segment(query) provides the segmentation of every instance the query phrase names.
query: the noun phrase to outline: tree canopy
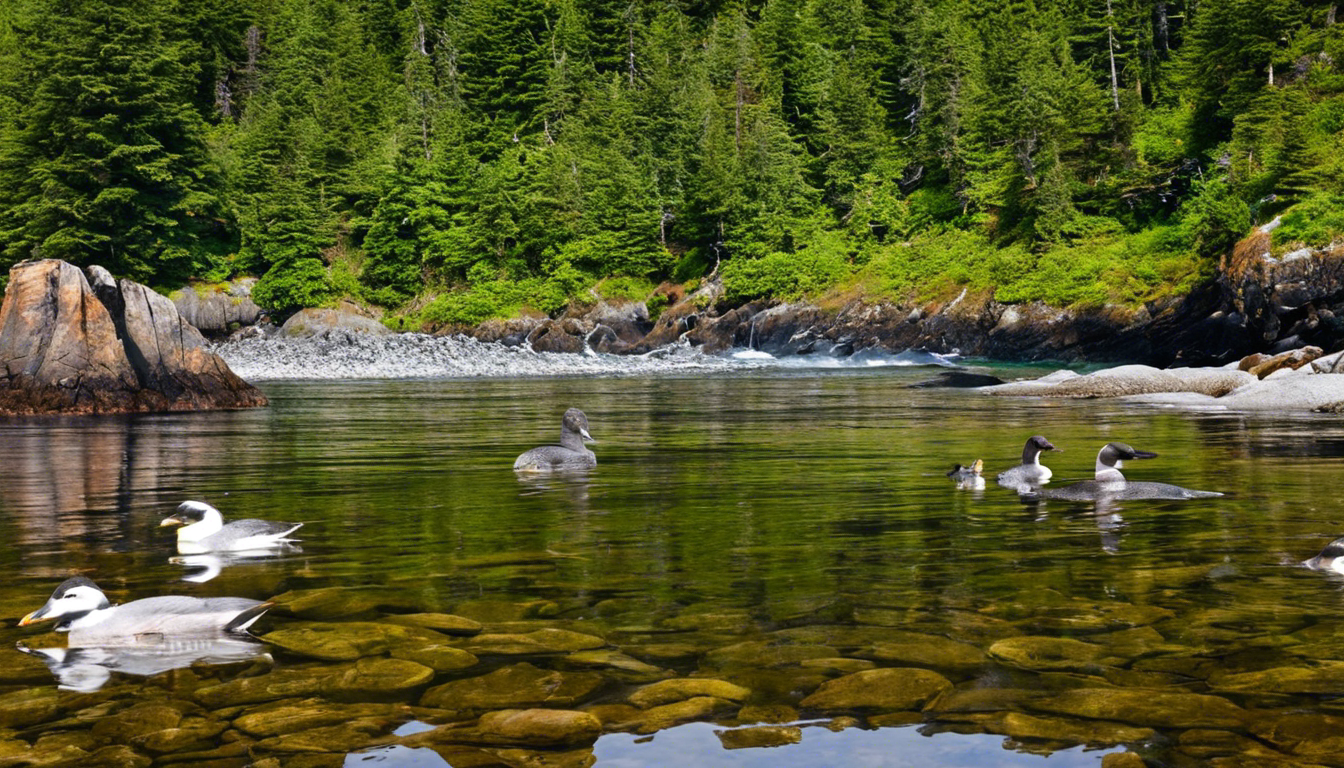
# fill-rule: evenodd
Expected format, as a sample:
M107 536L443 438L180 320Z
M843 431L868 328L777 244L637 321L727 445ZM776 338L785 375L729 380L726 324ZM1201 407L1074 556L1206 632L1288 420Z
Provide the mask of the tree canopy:
M686 281L720 268L732 299L814 292L845 283L888 294L927 295L949 286L982 285L1005 300L1134 301L1189 286L1253 222L1286 212L1283 239L1326 241L1344 235L1344 39L1333 2L1317 0L750 0L743 2L611 0L13 0L0 6L0 263L54 256L162 285L256 274L258 300L279 312L350 296L394 309L417 305L424 321L468 322L525 305L552 312L603 279Z

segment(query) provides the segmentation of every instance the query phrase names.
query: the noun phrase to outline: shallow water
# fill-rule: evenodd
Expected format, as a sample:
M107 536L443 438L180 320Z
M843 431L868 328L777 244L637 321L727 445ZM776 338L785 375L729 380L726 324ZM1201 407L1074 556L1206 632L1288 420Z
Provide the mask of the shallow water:
M487 634L557 627L583 632L670 675L713 677L749 687L751 712L723 708L645 740L611 731L593 747L535 752L540 764L666 765L668 750L698 765L817 765L851 753L855 765L973 764L1095 765L1103 753L1075 747L1128 748L1169 764L1191 764L1259 749L1338 765L1325 735L1340 724L1335 697L1344 691L1341 579L1294 566L1344 530L1333 489L1344 459L1344 424L1335 417L1273 417L1181 412L1109 402L993 398L966 391L906 389L931 369L894 366L817 369L757 367L633 376L267 382L270 408L243 412L0 422L0 531L12 544L0 553L10 577L0 589L0 643L62 644L56 637L13 626L69 574L84 572L118 601L165 593L266 598L319 587L372 588L382 601L360 614L323 619L332 624L424 610L478 619ZM362 742L330 739L327 754L302 752L281 734L250 732L231 721L266 703L210 708L195 691L220 680L340 666L273 649L273 664L192 668L144 679L117 673L96 695L60 691L48 716L7 717L0 691L0 749L97 749L121 742L95 724L138 702L166 700L213 727L183 747L156 751L127 736L128 747L165 761L185 752L238 761L276 755L285 764L341 764L347 752L392 741L398 724L447 718L443 707L417 709L424 686L394 698L343 690L342 703L380 700L388 711ZM1045 456L1058 485L1090 475L1096 450L1115 439L1161 455L1125 466L1128 477L1229 493L1212 500L1128 502L1107 508L1052 502L1029 505L993 485L992 474L1014 464L1026 437L1039 432L1065 451ZM219 576L203 583L183 581L201 570L171 563L173 540L157 523L188 497L213 503L228 517L303 521L301 551L223 564ZM1001 689L1005 697L958 708L927 701L922 714L869 707L820 711L798 706L805 696L860 666L933 668L955 683L954 694ZM555 439L560 415L571 404L587 411L600 466L586 477L519 479L508 469L519 451ZM1079 689L1213 694L1237 710L1233 722L1167 713L1090 713L1051 697ZM608 714L649 679L560 654L496 655L486 650L478 666L435 675L432 687L525 661L543 669L593 669L606 678L592 695L563 706ZM798 744L727 751L711 731L752 725L768 709L772 720L802 723ZM993 653L978 663L945 664L909 649L942 638ZM9 691L55 688L16 652L0 663L0 681ZM441 751L449 764L512 764L504 746L480 743ZM982 492L956 491L944 471L983 457L990 486ZM1316 683L1249 681L1230 675L1291 668L1325 671ZM297 625L279 608L253 628L261 634ZM347 763L407 761L409 752L365 752ZM1117 721L1150 730L1143 738L1115 740ZM1009 657L1000 641L1028 637L1025 655ZM1087 646L1035 647L1040 638L1069 638ZM224 753L245 744L252 758Z

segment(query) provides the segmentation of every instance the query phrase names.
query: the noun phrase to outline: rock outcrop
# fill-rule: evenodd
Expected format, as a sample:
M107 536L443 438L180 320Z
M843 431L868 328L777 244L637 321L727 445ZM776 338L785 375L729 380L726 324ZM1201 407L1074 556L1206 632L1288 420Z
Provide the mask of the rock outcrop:
M314 338L332 340L348 340L351 334L364 334L378 336L390 334L394 332L377 320L347 309L330 309L311 308L301 310L290 317L280 329L279 335L285 338Z
M181 317L170 300L131 280L116 280L102 267L90 267L87 276L75 266L56 259L19 263L12 268L0 315L0 414L93 413L205 410L262 406L268 401L260 391L235 375L219 357L208 351L204 337Z
M257 278L243 278L218 286L189 286L169 294L181 317L204 334L220 337L236 330L240 327L254 325L262 317L262 310L251 298L251 288L257 282Z
M911 349L1005 360L1081 360L1143 363L1161 368L1220 365L1259 351L1277 354L1309 345L1327 349L1344 348L1344 246L1293 251L1278 258L1272 257L1268 232L1258 231L1240 242L1222 262L1214 279L1184 296L1155 300L1138 307L1057 308L1040 303L1008 304L997 302L991 293L965 290L950 300L892 303L854 299L842 304L758 301L724 307L719 282L707 279L693 294L668 296L673 302L653 320L642 304L574 308L559 318L533 317L488 322L469 332L479 340L531 345L539 351L602 352L637 355L682 340L711 353L745 347L776 355L825 354L844 357L870 348L895 353ZM1277 368L1302 366L1311 361L1299 353L1257 374L1264 377Z

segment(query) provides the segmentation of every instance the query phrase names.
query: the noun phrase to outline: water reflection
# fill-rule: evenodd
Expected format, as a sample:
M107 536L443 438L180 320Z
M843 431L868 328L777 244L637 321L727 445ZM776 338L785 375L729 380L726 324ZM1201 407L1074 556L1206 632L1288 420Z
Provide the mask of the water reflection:
M1344 464L1344 424L1328 418L1280 419L1159 411L1110 402L1004 401L970 393L905 389L899 370L720 377L268 384L273 406L261 412L0 423L0 533L14 543L0 557L13 582L0 586L0 604L13 618L52 577L77 566L125 600L156 594L191 570L175 591L256 598L348 588L312 615L268 614L260 631L283 629L288 621L401 623L409 615L459 614L484 625L481 633L515 635L556 628L600 637L604 651L527 657L543 673L598 675L602 686L593 706L622 706L642 663L683 676L724 678L752 689L761 706L787 707L848 668L939 666L920 653L932 642L973 658L940 669L967 698L1022 690L1048 697L1080 687L1193 690L1317 717L1331 716L1319 698L1290 692L1255 700L1214 690L1223 678L1280 666L1344 664L1344 647L1327 617L1339 613L1337 581L1279 565L1280 552L1299 563L1340 532L1338 512L1328 493ZM1042 429L1067 452L1050 461L1058 484L1092 476L1095 445L1141 433L1148 448L1186 460L1144 467L1144 476L1189 487L1234 490L1237 495L1203 502L1023 502L1004 489L955 491L944 474L953 461L984 456L987 474L1018 464L1022 437ZM714 733L671 749L680 764L842 764L859 751L890 757L899 737L965 751L968 764L1000 764L1002 736L920 736L910 729L806 731L800 747L725 750ZM254 558L177 558L156 524L181 499L227 497L242 516L310 522L304 549ZM518 477L509 469L522 444L514 428L554 418L554 404L580 400L607 425L599 467L582 476ZM1025 636L1041 643L1061 639L1106 650L1062 671L1022 668L989 653L997 642ZM195 678L230 674L210 668L141 685L115 686L118 707L152 694L195 701ZM928 710L921 717L991 734L1018 727L1022 709L1012 702L988 720L976 699L972 713ZM615 733L597 742L602 765L657 765L657 750ZM454 637L441 643L481 651L481 667L436 674L433 686L524 663ZM69 666L73 686L113 668L80 659L96 652L72 649L51 664ZM319 677L345 675L356 661L329 663L280 658ZM209 705L212 718L231 721L255 702ZM1182 729L1161 732L1161 750L1178 751ZM385 704L376 694L345 690L356 703ZM703 716L732 727L737 709ZM388 708L421 705L417 688ZM663 729L650 745L677 745L675 733ZM21 733L31 743L47 728L39 723ZM1051 725L1086 720L1055 712ZM802 650L823 657L790 662ZM20 634L0 626L0 641Z
M140 677L147 677L197 664L214 665L250 661L260 657L269 658L260 642L235 635L218 634L192 637L179 637L158 641L112 646L75 646L64 648L31 648L21 642L15 645L19 651L37 657L46 665L57 679L59 689L84 693L96 691L110 680L114 672Z
M224 553L215 553L193 554L173 556L168 559L169 563L195 570L180 577L181 581L191 583L205 583L218 577L226 567L246 564L256 566L262 565L259 561L279 559L288 555L301 554L303 550L296 544L282 544L272 548Z

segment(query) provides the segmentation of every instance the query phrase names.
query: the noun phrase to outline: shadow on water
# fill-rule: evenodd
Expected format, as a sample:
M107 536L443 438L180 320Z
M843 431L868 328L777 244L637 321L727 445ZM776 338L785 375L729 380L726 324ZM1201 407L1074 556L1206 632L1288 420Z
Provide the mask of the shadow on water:
M654 376L266 383L271 408L249 412L0 422L0 532L4 642L63 649L64 638L12 626L73 572L93 576L115 602L164 593L277 599L256 629L274 661L213 664L196 657L168 672L85 651L0 658L0 715L18 751L121 749L241 765L274 756L284 764L397 764L666 765L670 754L695 765L940 764L1098 764L1101 754L1078 746L1131 749L1162 765L1252 754L1271 760L1327 762L1344 672L1339 580L1292 566L1344 531L1330 491L1341 467L1344 426L1329 417L1284 419L1150 409L1103 401L1007 400L966 391L905 389L920 374L890 365L868 369L773 369ZM1067 452L1047 456L1057 486L1088 477L1097 447L1118 439L1162 454L1126 470L1132 479L1232 492L1227 498L1090 504L1020 500L1006 489L958 490L945 471L980 457L987 478L1017 462L1024 437L1041 433ZM184 561L158 522L188 497L215 504L226 516L303 521L301 547L274 557ZM583 408L600 438L597 469L579 476L516 476L509 467L522 450L553 439L555 420L569 405ZM559 721L507 720L540 707ZM97 699L56 686L84 689L97 678Z

